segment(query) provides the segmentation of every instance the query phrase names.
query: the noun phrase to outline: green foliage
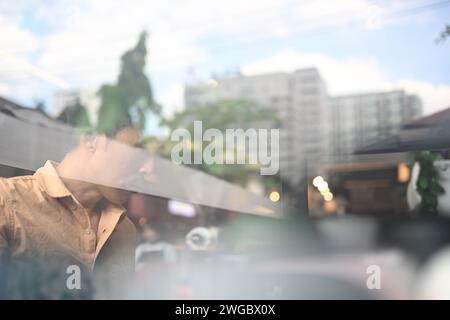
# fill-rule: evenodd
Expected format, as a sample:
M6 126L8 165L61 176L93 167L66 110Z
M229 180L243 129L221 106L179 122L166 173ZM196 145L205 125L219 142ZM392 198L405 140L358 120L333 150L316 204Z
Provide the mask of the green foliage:
M195 107L189 108L174 115L172 119L164 119L161 123L169 128L170 133L179 128L187 129L193 138L193 125L194 121L202 121L203 131L212 128L217 129L224 133L226 129L241 128L245 130L252 128L278 128L282 125L275 112L265 109L251 101L238 99L236 100L224 100ZM208 173L236 183L244 183L250 175L256 174L260 167L253 165L233 165L213 164L209 165L204 163L199 165L193 164L190 166ZM163 144L160 149L163 156L170 157L171 150L175 143L171 141L169 137ZM206 147L206 142L202 147Z
M144 31L141 35L135 48L126 52L121 59L122 65L118 80L118 87L123 91L121 96L122 100L121 102L126 106L130 106L136 103L140 100L146 100L140 103L150 106L153 102L152 92L149 81L144 72L146 55L147 55L146 44L146 34Z
M449 36L450 38L450 25L447 25L444 30L440 33L438 39L435 41L439 42L437 43L445 41Z
M60 121L83 130L89 129L93 128L87 111L85 107L78 101L73 105L66 107L63 111L56 119Z
M267 110L249 100L238 99L236 100L224 100L187 109L174 115L171 120L164 120L163 124L167 125L171 131L180 128L188 129L192 134L193 126L193 121L202 121L204 130L211 128L215 128L223 132L227 129L232 128L240 128L244 129L253 128L273 128L281 126L281 122L275 112Z
M434 165L434 161L442 159L441 155L439 154L428 151L423 151L415 155L415 160L420 166L420 173L416 184L417 190L421 197L421 202L419 207L420 213L427 214L437 214L438 196L444 193L445 191L439 182L439 174Z
M125 126L132 126L136 127L142 131L145 127L147 111L151 111L159 116L162 108L154 101L151 88L150 83L145 73L145 68L147 51L145 43L147 35L144 31L140 36L138 42L135 47L123 54L121 58L121 68L117 83L114 85L104 85L100 88L99 93L101 100L101 104L99 112L99 116L98 131L111 135Z
M129 114L127 108L123 108L122 104L120 102L120 95L118 86L108 85L103 85L99 91L101 98L101 106L99 112L99 120L97 126L98 131L104 133L111 134L115 132L122 127L126 126L131 124L131 119Z

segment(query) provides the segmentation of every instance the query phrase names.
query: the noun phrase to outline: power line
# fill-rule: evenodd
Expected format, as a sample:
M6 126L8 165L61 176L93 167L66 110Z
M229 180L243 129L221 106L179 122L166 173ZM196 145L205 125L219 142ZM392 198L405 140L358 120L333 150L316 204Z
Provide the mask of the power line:
M393 21L398 17L405 17L418 14L422 12L429 11L444 7L450 5L450 1L442 1L439 2L402 10L398 10L387 15L382 19L385 21ZM214 52L217 50L222 50L230 46L235 46L238 44L249 44L272 38L277 38L277 36L268 34L263 34L258 37L254 37L252 33L243 34L247 37L240 40L232 39L235 41L223 42L214 45L209 42L207 48L209 52ZM358 22L358 14L355 14L351 20L339 21L325 26L317 27L318 29L322 29L322 32L317 32L313 33L309 32L309 36L316 36L321 34L330 33L328 29L332 29L331 33L336 30L336 27L349 26ZM108 62L108 64L104 63L97 64L96 66L83 66L70 69L64 69L57 73L61 74L66 74L75 71L80 71L87 70L92 71L108 69L113 62ZM307 29L301 28L303 29L290 29L290 36L310 31ZM309 21L317 21L321 20L325 17L342 17L342 15L334 15L326 14L328 15L323 15L319 18L312 19ZM82 65L85 62L91 62L96 61L97 57L93 59L91 55L87 60L76 61ZM181 59L172 59L165 61L168 63L177 61L181 61ZM105 59L103 55L98 55L98 61ZM240 47L238 51L246 51L245 47Z
M282 16L286 13L290 13L297 2L290 2L284 5L271 6L258 9L260 10L252 10L241 13L225 19L208 19L201 22L177 28L174 28L167 30L176 33L184 33L189 34L189 30L193 30L197 28L203 29L208 29L216 25L220 25L221 23L232 24L244 20L247 22L250 19L257 18L259 14L261 16L258 18L265 17L268 13L273 16ZM118 36L117 33L111 37L106 37L102 35L92 39L92 40L101 41L103 44L108 43L115 43L120 42L125 39L130 40L130 32L119 34ZM335 16L332 12L331 14L322 15L314 18L313 20L320 21L325 18ZM75 44L66 46L60 51L66 50L66 48L79 47L79 43L73 43ZM354 10L349 10L345 12L340 12L340 15L354 12ZM283 11L271 11L275 8L279 8ZM378 0L382 2L387 0ZM17 52L9 52L13 54ZM313 22L311 20L306 22ZM310 2L314 4L314 1Z

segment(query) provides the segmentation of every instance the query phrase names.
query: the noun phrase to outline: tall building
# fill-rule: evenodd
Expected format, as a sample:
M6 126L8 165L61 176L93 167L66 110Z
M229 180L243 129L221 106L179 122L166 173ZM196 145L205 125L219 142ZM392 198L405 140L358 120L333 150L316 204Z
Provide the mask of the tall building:
M300 179L314 174L326 151L326 136L325 109L327 98L325 84L316 68L298 70L292 73L275 73L252 76L244 76L240 75L215 79L211 79L205 83L188 84L185 89L185 101L186 109L225 99L237 99L242 98L252 100L263 108L275 111L279 116L283 123L280 133L279 157L280 163L280 175L292 183L298 183Z
M420 99L415 95L408 95L402 90L372 93L365 94L347 95L331 97L329 101L328 113L329 147L329 154L331 162L340 162L347 161L352 157L352 153L357 149L366 146L379 140L398 133L403 124L420 116L422 112L422 105Z
M98 110L100 106L100 99L95 90L85 89L76 89L72 90L65 90L56 92L53 99L53 106L52 115L57 116L67 107L76 104L78 100L86 109L89 115L90 119L92 123L97 123L98 117Z

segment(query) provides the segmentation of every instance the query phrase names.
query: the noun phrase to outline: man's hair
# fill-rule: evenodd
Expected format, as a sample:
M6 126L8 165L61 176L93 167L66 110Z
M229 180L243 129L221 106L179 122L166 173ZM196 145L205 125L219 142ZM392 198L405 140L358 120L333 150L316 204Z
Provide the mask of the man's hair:
M140 133L136 128L132 127L124 127L116 133L114 138L116 141L134 146L139 146L142 142L141 134Z

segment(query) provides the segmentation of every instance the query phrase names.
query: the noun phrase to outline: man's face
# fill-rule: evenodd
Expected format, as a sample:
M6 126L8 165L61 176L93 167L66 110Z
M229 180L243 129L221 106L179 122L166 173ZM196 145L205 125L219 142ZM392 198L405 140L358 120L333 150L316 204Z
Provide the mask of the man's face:
M95 143L95 150L91 153L90 160L90 173L98 182L98 189L102 195L109 201L116 204L122 204L126 202L132 193L130 189L134 180L139 179L153 170L153 163L151 157L135 146L139 141L137 134L131 129L125 129L126 131L119 132L115 140L108 139L104 136L97 137Z

